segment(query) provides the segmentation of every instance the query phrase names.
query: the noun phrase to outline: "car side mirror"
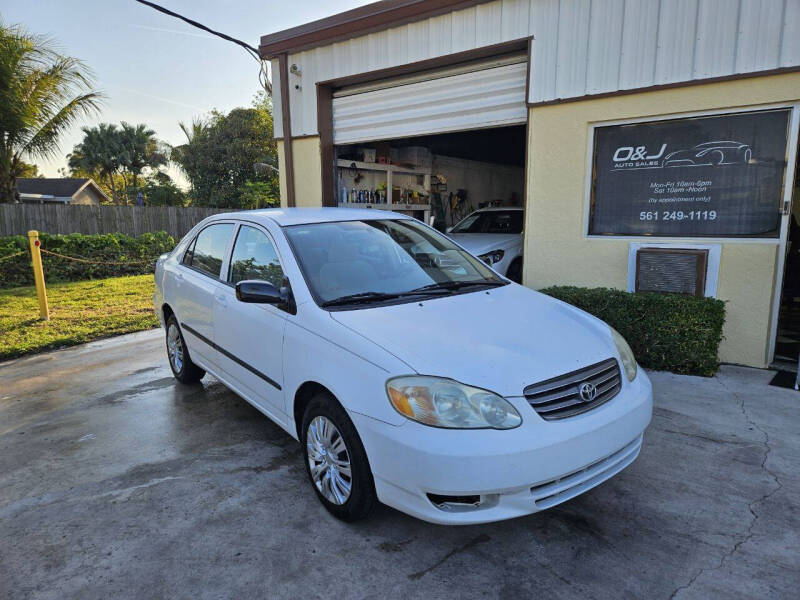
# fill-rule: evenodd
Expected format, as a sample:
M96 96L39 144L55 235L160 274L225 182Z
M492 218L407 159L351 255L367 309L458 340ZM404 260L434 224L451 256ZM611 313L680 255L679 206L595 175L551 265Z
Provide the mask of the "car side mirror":
M235 287L236 296L239 301L249 303L271 304L276 305L288 303L289 295L287 287L278 288L270 282L259 280L245 280L237 283Z

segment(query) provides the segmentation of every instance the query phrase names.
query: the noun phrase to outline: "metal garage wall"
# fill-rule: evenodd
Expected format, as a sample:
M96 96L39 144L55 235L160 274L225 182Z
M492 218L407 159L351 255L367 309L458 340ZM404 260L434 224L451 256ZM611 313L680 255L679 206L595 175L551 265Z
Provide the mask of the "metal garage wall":
M318 133L315 83L464 51L534 35L529 101L534 103L635 88L795 66L800 65L800 0L496 0L291 54L288 63L298 65L300 75L289 75L292 135L314 135Z
M335 95L333 102L333 139L336 144L385 139L525 123L527 116L525 97L526 87L527 63L522 56L523 61L462 73L425 78L421 81L387 83L365 91L345 89Z

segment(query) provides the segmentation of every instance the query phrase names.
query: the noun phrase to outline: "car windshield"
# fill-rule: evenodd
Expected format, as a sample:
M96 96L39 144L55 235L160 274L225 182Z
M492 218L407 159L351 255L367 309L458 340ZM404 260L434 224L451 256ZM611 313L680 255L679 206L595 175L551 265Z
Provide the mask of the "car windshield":
M440 233L410 219L328 222L284 227L308 286L320 306L340 306L409 301L428 296L466 292L507 283L477 259L465 252Z
M523 210L500 210L498 211L492 211L476 212L471 214L456 225L451 231L451 233L478 233L521 234L523 229Z

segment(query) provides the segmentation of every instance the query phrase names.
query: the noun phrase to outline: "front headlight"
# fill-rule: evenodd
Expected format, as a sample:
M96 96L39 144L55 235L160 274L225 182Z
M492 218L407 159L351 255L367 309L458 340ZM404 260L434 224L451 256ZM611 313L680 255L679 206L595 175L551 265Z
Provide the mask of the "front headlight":
M500 262L504 256L504 250L496 250L480 255L477 257L487 264L490 265Z
M392 406L401 414L422 424L443 428L474 429L490 428L499 429L511 429L520 425L522 421L520 416L513 406L503 398L489 391L462 384L451 379L428 376L402 376L387 381L387 392Z
M630 347L626 341L614 328L609 326L614 341L621 358L626 375L629 381L633 381L637 374L637 363Z

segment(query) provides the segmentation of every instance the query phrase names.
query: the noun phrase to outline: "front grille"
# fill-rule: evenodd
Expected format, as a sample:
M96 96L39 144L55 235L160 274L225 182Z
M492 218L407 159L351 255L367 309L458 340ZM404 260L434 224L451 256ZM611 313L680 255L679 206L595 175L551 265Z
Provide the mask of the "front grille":
M607 402L619 393L621 386L621 375L617 360L612 358L578 370L538 383L527 386L523 391L524 396L540 416L547 420L555 420L567 418L586 412ZM581 396L581 389L584 384L593 385L596 391L595 397L588 399Z

